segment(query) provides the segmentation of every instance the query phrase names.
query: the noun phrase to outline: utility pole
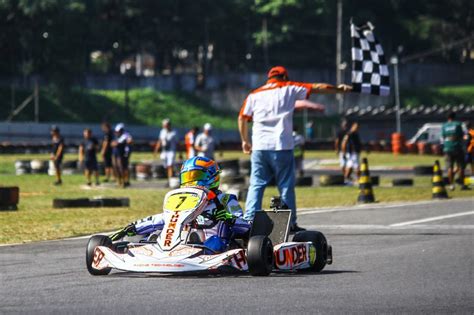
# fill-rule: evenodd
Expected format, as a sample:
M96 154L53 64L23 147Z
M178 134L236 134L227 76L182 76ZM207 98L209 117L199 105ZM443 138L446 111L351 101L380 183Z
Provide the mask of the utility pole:
M39 79L35 78L34 85L34 110L35 122L38 123L39 121L39 91L38 80Z
M397 133L401 133L401 126L400 107L400 103L399 86L398 65L398 57L399 56L395 55L391 57L391 62L394 68L394 81L395 95L396 115L396 129Z
M268 69L269 67L269 63L268 44L268 33L267 20L265 17L262 22L263 43L263 53L265 68Z
M336 54L336 79L337 85L342 84L343 79L342 76L341 66L342 62L342 15L343 9L342 0L337 0L337 31ZM343 106L343 94L337 94L336 97L338 105L338 113L342 113L344 109Z

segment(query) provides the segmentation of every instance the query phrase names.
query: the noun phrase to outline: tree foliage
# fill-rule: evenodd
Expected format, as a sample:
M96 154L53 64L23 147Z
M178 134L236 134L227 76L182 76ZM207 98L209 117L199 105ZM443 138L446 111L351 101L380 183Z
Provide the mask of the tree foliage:
M219 72L231 70L264 70L266 52L269 64L282 64L296 68L334 66L336 34L336 0L237 0L231 1L187 0L0 0L0 44L2 48L0 70L3 75L24 76L38 74L58 84L67 85L80 79L83 74L100 71L91 64L91 52L102 51L109 60L100 67L101 72L118 73L121 60L141 52L152 54L156 59L156 73L182 71L194 71L203 64L203 53L209 53L208 48L212 48L212 57L208 62L210 71ZM474 35L474 1L468 0L433 1L392 0L388 1L370 0L344 0L344 42L345 60L349 59L349 22L351 18L356 22L372 21L387 53L393 53L401 44L404 48L403 54L408 55L421 51L439 48L448 43ZM465 44L429 57L423 61L452 62L466 61L466 52L472 50L472 43Z

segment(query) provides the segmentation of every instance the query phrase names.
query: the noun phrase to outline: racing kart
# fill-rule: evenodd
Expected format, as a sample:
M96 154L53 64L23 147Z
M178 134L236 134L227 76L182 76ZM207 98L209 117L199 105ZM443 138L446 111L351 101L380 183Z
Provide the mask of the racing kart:
M179 188L166 193L163 209L164 229L154 238L147 238L134 241L119 233L111 237L104 235L94 235L88 241L86 253L86 262L89 273L93 275L108 275L113 268L122 271L151 273L248 272L254 276L267 276L273 271L310 271L319 272L328 264L332 264L332 247L328 245L326 238L320 231L300 231L293 236L292 241L288 241L290 210L283 210L279 201L273 202L273 210L257 212L248 236L242 239L232 238L223 251L217 251L205 246L199 236L205 230L211 228L202 221L203 212L212 196L209 190L198 188ZM121 238L117 239L118 234Z

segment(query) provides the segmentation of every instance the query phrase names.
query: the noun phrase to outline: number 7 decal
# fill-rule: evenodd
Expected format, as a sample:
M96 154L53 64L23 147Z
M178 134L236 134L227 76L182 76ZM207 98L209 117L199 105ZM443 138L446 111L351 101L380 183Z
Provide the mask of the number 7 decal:
M187 198L187 196L183 196L178 198L181 200L177 205L175 209L179 209L179 208L184 202Z

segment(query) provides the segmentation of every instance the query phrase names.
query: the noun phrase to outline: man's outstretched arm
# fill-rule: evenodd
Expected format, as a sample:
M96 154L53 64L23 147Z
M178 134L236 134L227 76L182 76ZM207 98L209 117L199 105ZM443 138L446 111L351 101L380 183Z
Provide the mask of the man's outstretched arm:
M321 104L312 102L308 100L299 100L295 102L295 110L301 110L306 109L315 111L324 112L325 110L325 106Z
M344 84L339 84L341 85L335 86L330 84L322 83L313 83L312 86L311 93L324 94L329 94L344 93L351 92L352 90L352 86Z
M249 137L248 126L248 121L245 117L241 116L239 116L238 121L238 125L242 143L242 149L245 154L250 154L251 152L251 145Z

